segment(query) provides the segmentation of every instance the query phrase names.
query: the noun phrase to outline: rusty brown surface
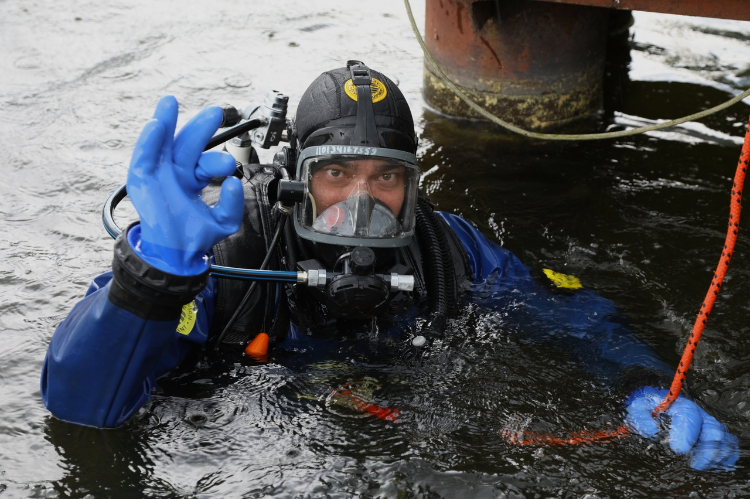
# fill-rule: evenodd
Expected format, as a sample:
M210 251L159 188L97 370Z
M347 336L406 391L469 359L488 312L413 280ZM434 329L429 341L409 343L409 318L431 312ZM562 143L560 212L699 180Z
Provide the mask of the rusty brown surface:
M588 117L601 106L602 96L602 82L588 83L566 91L551 91L542 95L513 95L463 88L463 90L472 100L491 113L524 129L538 131L549 131ZM448 116L475 119L484 119L464 103L458 96L430 71L425 68L423 93L427 104L435 111Z
M589 7L547 4L522 0L426 0L425 41L430 52L450 79L491 112L518 125L537 130L548 129L588 115L599 108L606 41L608 10ZM424 95L428 104L439 112L453 116L477 118L476 114L439 80L426 61Z
M682 15L741 20L750 20L750 1L746 0L534 0L539 2L576 5L582 5L618 9L644 11Z

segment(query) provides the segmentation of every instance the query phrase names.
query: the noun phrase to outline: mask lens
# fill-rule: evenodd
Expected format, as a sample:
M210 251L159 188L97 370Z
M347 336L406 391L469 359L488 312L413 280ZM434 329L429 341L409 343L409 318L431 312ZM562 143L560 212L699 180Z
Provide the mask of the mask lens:
M370 245L374 241L391 241L376 245L384 247L408 244L408 238L413 233L414 211L419 174L416 166L399 159L367 156L329 156L305 159L301 167L301 177L306 183L306 201L297 215L297 226L301 236L333 244L352 245Z

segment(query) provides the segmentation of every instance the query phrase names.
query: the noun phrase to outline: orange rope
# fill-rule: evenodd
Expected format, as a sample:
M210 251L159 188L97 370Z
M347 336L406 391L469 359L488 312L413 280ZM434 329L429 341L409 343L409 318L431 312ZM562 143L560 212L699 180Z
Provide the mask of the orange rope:
M509 444L525 446L528 445L572 445L602 443L609 442L629 435L630 432L627 426L621 426L613 430L605 430L593 432L585 430L577 432L571 432L569 437L565 438L556 437L547 433L537 433L529 431L524 431L520 433L504 430L500 432L506 439Z
M727 235L721 257L710 286L697 317L668 394L660 404L653 411L654 416L667 410L672 403L678 397L683 385L687 371L693 359L697 345L700 340L702 333L720 289L727 271L734 249L739 228L742 192L747 169L750 164L750 126L748 126L744 140L734 179Z
M746 131L734 179L727 235L721 257L710 286L697 317L684 352L667 396L654 410L652 414L655 418L660 413L668 409L672 402L677 399L684 383L686 373L692 361L695 351L724 279L733 253L739 228L742 192L747 170L750 165L750 121ZM589 444L599 442L608 442L628 435L631 431L625 426L621 426L616 429L592 432L587 431L571 432L569 438L560 438L549 434L524 431L520 433L505 429L500 432L511 445L566 445Z

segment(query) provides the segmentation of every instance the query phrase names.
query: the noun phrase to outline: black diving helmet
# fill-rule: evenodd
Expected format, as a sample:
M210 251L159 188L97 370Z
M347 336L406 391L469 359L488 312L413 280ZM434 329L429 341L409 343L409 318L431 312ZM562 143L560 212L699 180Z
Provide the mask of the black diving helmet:
M297 156L296 179L304 184L304 198L296 206L294 220L296 232L300 237L320 243L351 247L392 248L408 245L414 232L416 202L420 174L415 156L417 141L410 109L399 89L391 80L358 61L349 61L347 67L326 72L313 82L300 100L295 121Z

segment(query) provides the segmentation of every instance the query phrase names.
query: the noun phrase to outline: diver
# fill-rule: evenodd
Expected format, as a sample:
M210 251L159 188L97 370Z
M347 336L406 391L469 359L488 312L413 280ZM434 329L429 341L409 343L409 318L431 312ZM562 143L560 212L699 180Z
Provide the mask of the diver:
M223 111L215 106L204 108L175 135L178 109L175 97L162 97L136 143L127 176L127 192L141 219L122 232L115 242L112 269L94 279L84 297L55 329L41 375L41 394L46 407L60 420L102 428L121 426L147 402L160 377L173 370L190 351L246 344L267 332L272 348L292 350L295 342L345 337L352 330L417 312L428 319L407 342L410 348L423 348L442 331L462 299L497 308L505 295L523 296L528 316L550 318L554 335L569 338L597 356L597 362L613 366L617 389L623 396L628 424L640 435L653 439L664 424L650 415L665 393L673 371L630 333L610 319L616 312L610 302L587 290L555 296L512 253L490 241L471 224L457 216L436 211L420 190L416 153L418 140L408 102L391 79L356 60L322 74L304 92L288 131L289 147L281 149L270 166L251 163L239 169L231 154L203 150L222 123ZM669 410L669 446L678 454L688 454L695 469L731 469L739 457L738 439L688 397L681 396ZM251 269L265 268L303 272L309 282L282 285L216 278L209 273L212 264Z

